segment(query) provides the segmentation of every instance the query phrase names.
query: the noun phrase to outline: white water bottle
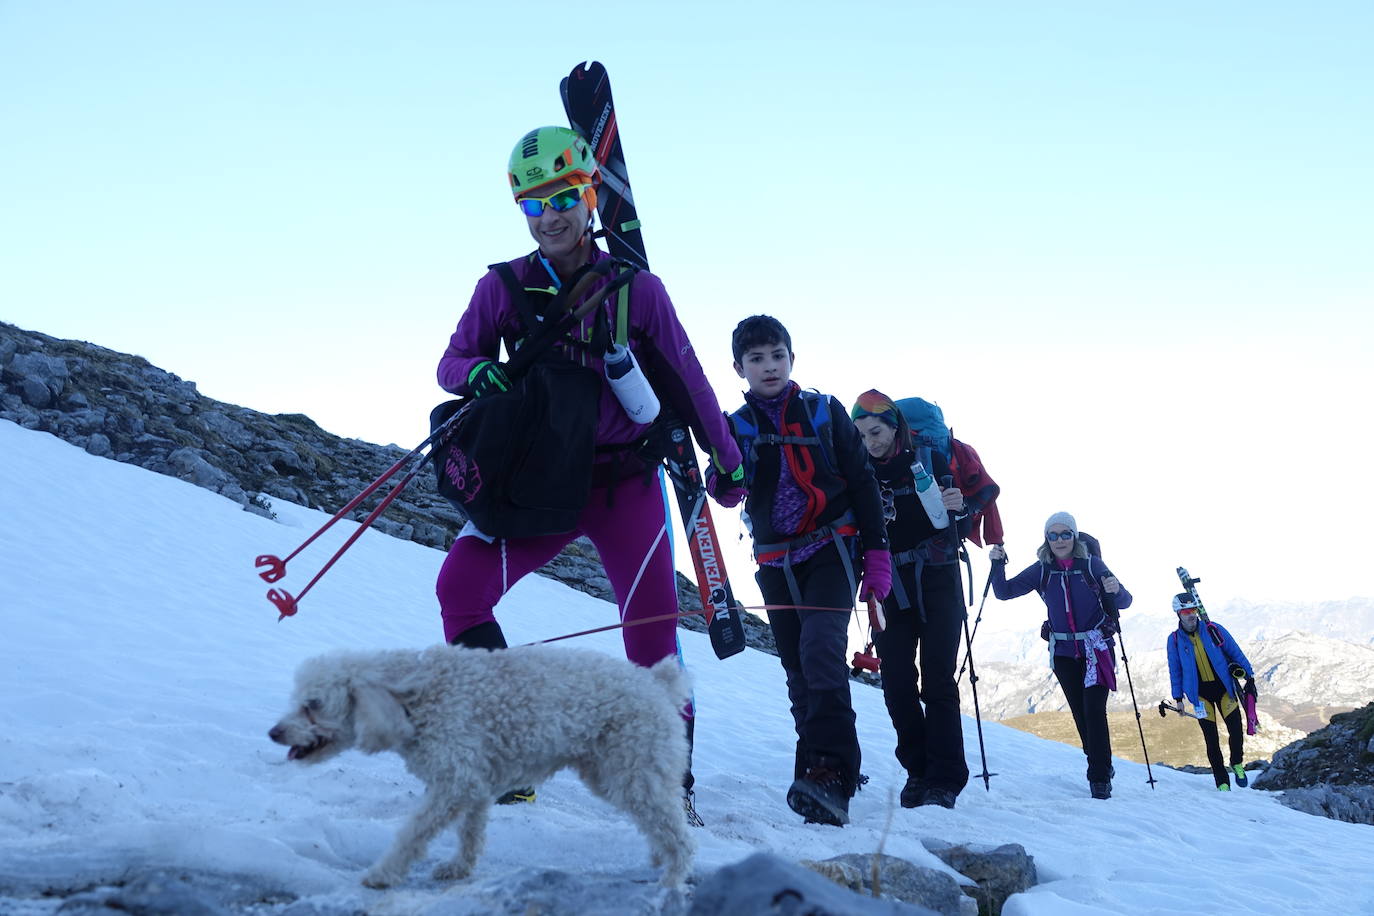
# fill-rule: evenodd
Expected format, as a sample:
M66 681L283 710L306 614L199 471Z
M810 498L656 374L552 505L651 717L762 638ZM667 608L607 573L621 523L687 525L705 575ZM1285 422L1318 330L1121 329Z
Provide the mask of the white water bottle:
M934 527L938 530L946 528L949 522L948 512L944 506L940 488L936 486L934 478L925 468L922 462L916 460L911 466L915 488L921 503Z
M660 403L653 389L629 348L615 343L604 357L605 374L614 394L631 420L639 424L650 424L659 414Z

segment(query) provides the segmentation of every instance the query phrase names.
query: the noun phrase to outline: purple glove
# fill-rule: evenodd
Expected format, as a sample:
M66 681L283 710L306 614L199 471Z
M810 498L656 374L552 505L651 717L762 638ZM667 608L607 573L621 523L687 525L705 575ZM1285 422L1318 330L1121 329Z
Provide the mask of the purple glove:
M1047 620L1042 623L1040 631L1040 638L1045 641L1049 642L1052 632L1050 622Z
M705 477L705 484L708 494L724 508L734 508L748 496L748 489L744 485L744 472L741 464L727 479L716 473L714 466L708 466Z
M863 564L863 578L859 593L859 599L864 602L871 598L879 602L883 601L892 590L892 569L890 552L886 550L869 550L864 553Z

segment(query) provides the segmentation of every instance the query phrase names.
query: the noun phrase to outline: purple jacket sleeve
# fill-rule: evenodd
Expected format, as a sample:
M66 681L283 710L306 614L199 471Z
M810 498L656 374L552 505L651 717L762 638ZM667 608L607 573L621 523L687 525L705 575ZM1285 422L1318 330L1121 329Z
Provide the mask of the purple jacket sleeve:
M714 393L707 380L688 337L660 279L650 272L641 272L634 278L631 296L632 320L642 334L642 339L634 348L657 392L687 423L719 473L732 473L741 463L741 455Z
M501 306L508 295L496 273L489 271L478 283L468 307L463 313L438 366L437 379L440 387L449 392L462 396L470 394L466 383L473 366L482 360L499 360L501 339L499 325Z
M1038 589L1041 576L1041 565L1038 561L1027 568L1008 581L1005 574L1006 562L992 564L992 586L995 597L999 600L1010 600Z

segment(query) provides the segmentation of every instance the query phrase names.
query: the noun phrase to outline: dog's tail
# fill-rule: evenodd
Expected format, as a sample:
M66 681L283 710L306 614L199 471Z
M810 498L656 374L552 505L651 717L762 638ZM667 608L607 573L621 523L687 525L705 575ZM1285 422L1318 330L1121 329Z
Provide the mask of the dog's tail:
M690 677L677 655L669 655L648 669L655 679L661 685L677 705L684 705L690 701L692 694Z

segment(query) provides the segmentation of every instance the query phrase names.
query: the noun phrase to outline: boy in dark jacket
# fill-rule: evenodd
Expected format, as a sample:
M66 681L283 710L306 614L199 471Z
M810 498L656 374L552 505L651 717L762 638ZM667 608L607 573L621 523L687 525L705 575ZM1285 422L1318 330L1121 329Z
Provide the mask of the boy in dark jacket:
M848 801L856 789L861 759L849 689L848 626L862 569L861 599L883 601L891 587L891 565L880 494L863 446L844 408L833 397L803 390L790 378L794 360L790 336L781 323L769 316L751 316L738 324L731 339L735 370L749 385L745 404L729 417L731 430L743 453L746 485L745 520L751 532L759 568L756 578L766 604L787 608L767 612L786 677L798 740L794 781L786 796L789 806L808 821L842 826L848 822ZM713 492L724 483L708 471L708 487Z

